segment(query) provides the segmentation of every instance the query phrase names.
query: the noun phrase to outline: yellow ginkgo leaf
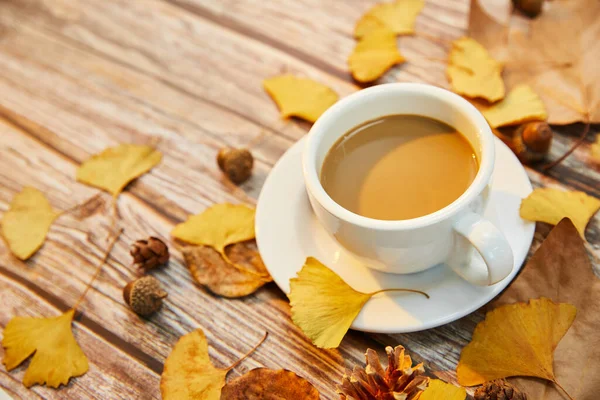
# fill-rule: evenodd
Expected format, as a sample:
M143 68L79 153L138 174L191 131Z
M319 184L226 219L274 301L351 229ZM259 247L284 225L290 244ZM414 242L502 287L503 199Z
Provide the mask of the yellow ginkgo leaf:
M327 109L337 101L339 96L330 88L322 84L306 78L301 78L290 75L284 75L265 79L263 82L264 88L280 108L281 116L285 118L292 116L301 118L314 123Z
M115 147L109 148L83 162L77 171L77 181L102 189L110 193L115 197L126 187L128 183L147 172L160 163L163 154L149 146L129 144L122 144Z
M473 39L466 37L452 41L452 48L450 52L447 70L447 75L453 91L462 95L474 98L482 98L492 102L498 101L504 97L505 93L505 87L501 76L502 68L502 64L491 57L483 46Z
M473 386L492 380L515 376L523 376L536 377L556 382L553 370L553 353L559 342L569 329L576 316L576 308L570 304L562 303L557 304L546 298L530 300L528 304L518 303L501 306L487 313L485 321L479 323L475 329L472 340L463 350L457 368L458 382L464 386Z
M177 400L195 399L200 400L219 400L222 388L225 384L225 379L229 369L220 369L213 366L209 358L207 340L202 330L198 329L181 337L176 344L166 360L160 383L161 393L164 400L172 399Z
M360 82L370 82L376 80L381 76L391 67L396 64L402 63L405 59L399 52L397 47L395 34L389 28L384 27L375 30L364 36L357 44L348 60L349 67L353 77Z
M50 387L56 388L63 384L67 384L70 378L82 375L88 371L88 360L73 336L71 329L71 324L75 311L72 309L57 317L47 318L16 317L9 321L3 333L2 346L6 349L3 362L9 371L16 367L29 357L34 354L23 379L23 384L27 387L37 384L45 384Z
M375 294L387 291L401 291L417 293L427 296L424 292L408 289L389 289L368 293L363 293L355 290L348 285L335 273L313 257L308 257L298 275L290 280L290 291L289 296L293 322L307 335L318 348L334 348L338 346L365 303Z
M235 205L227 203L212 206L200 214L189 217L186 221L175 226L171 233L173 237L191 244L211 246L225 257L226 255L224 250L227 245L252 239L255 237L254 225L255 209L242 205Z
M528 85L518 85L511 90L503 100L493 105L480 110L492 128L497 128L502 126L519 124L532 121L542 121L548 118L545 107L539 96Z
M589 221L600 208L600 200L590 196L583 192L577 191L566 191L550 188L537 188L526 198L522 200L520 208L520 216L527 220L544 222L555 226L561 220L566 217L570 219L582 237L584 237L585 229Z
M227 373L253 352L263 343L267 336L266 333L261 341L240 359L226 369L220 369L213 366L209 358L207 341L205 335L200 328L181 337L175 345L165 362L160 384L160 388L163 400L220 400Z
M16 194L11 202L9 209L3 216L1 221L2 235L6 241L12 253L18 258L22 260L26 260L38 250L44 242L47 234L54 220L60 213L53 210L50 204L42 192L34 188L29 187L25 187L20 193Z
M422 394L419 398L419 400L464 400L467 395L465 388L455 386L451 384L446 383L438 379L434 379L430 381L429 385Z
M416 18L424 6L425 0L397 0L389 3L381 3L374 6L366 13L362 17L356 24L354 32L355 37L359 39L368 34L374 30L384 27L388 28L396 35L414 34L414 27Z

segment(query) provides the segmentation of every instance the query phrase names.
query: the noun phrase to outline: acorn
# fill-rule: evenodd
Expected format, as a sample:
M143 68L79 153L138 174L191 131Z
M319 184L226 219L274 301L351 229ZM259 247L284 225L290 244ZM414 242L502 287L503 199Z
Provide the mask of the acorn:
M160 309L162 305L163 299L167 297L167 293L161 289L160 282L155 278L151 276L144 276L128 283L123 290L123 296L125 303L129 305L132 310L136 313L143 316L147 316L152 314Z
M541 161L548 155L552 142L553 133L551 127L545 122L531 122L523 124L516 129L511 136L495 130L494 133L512 150L522 163L527 164L532 164Z
M217 155L217 163L219 167L233 183L240 184L246 181L252 175L253 161L253 157L248 149L222 148Z

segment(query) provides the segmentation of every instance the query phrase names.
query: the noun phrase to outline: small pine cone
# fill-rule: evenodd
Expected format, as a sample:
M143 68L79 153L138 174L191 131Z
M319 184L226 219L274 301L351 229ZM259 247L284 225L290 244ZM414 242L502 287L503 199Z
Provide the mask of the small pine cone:
M133 258L135 265L145 270L150 270L168 262L169 258L169 250L166 244L161 240L155 237L151 237L146 240L139 240L132 244L130 248L130 253Z
M394 400L398 399L409 400L418 399L423 390L428 386L429 378L424 375L423 365L419 364L413 367L411 357L405 354L402 345L394 348L387 346L386 351L388 358L388 367L384 370L375 351L369 348L366 353L366 368L355 366L353 371L347 370L337 390L341 400Z
M527 400L527 395L517 389L506 381L501 379L488 382L478 388L474 394L474 400Z

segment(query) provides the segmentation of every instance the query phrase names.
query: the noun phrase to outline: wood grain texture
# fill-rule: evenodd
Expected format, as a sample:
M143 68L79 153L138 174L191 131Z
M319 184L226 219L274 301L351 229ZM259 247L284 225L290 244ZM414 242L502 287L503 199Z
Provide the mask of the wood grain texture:
M345 366L361 363L367 346L382 352L385 345L404 344L417 361L425 361L429 371L454 382L454 369L461 351L483 314L474 313L454 323L419 333L381 336L350 331L338 350L317 350L290 321L288 299L271 283L252 296L234 301L215 297L193 283L180 255L171 244L173 256L169 267L153 272L170 294L162 311L149 319L139 318L122 303L122 287L138 273L132 267L127 244L153 234L168 241L174 224L214 203L227 201L253 204L272 165L310 127L303 122L283 120L262 87L262 79L287 70L328 84L343 96L359 89L346 72L346 59L354 44L351 34L355 20L375 1L325 2L314 0L143 0L5 0L0 3L0 212L4 212L14 194L27 184L44 191L55 208L65 210L83 202L85 206L61 216L52 227L45 246L25 264L12 257L2 241L0 245L0 324L3 328L14 315L50 316L67 310L82 292L107 244L110 196L75 182L75 168L89 156L117 143L153 143L164 155L162 164L131 184L116 204L125 233L81 307L82 314L74 324L75 335L90 360L90 372L57 391L37 386L28 391L20 384L26 365L8 373L0 367L0 385L21 398L144 399L160 398L158 384L164 360L179 336L201 326L208 337L212 359L217 366L228 366L269 330L269 339L253 356L230 374L230 378L256 367L287 368L312 381L325 399L336 399L334 389ZM399 38L399 46L410 61L390 71L381 81L420 81L445 86L444 60L449 41L465 33L469 0L429 0L417 23L417 36ZM545 174L535 169L527 170L534 184L582 190L600 197L600 168L590 163L587 143L559 166ZM253 177L239 188L227 183L215 165L216 150L224 146L250 146L257 160ZM559 129L550 159L558 158L577 138L581 125ZM599 256L600 222L598 215L590 224L585 235ZM549 226L539 225L532 252L549 231Z

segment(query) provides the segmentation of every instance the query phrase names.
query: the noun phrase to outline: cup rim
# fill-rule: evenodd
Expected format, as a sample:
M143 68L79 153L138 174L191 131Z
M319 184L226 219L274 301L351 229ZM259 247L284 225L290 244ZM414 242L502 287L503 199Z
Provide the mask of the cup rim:
M470 103L460 96L443 88L421 83L387 83L361 90L346 97L335 104L322 114L309 131L302 156L303 171L306 188L318 203L329 213L340 219L361 227L373 229L393 231L413 229L432 225L452 217L479 195L489 183L493 171L495 155L494 144L494 136L489 125L481 113ZM405 96L409 96L413 93L433 97L444 102L451 103L468 118L472 125L476 127L480 143L481 153L479 169L473 182L461 196L445 207L430 214L412 219L402 220L381 220L363 216L346 209L334 201L323 188L316 165L317 149L325 133L323 126L339 117L346 107L351 104L363 101L389 91L393 91Z

